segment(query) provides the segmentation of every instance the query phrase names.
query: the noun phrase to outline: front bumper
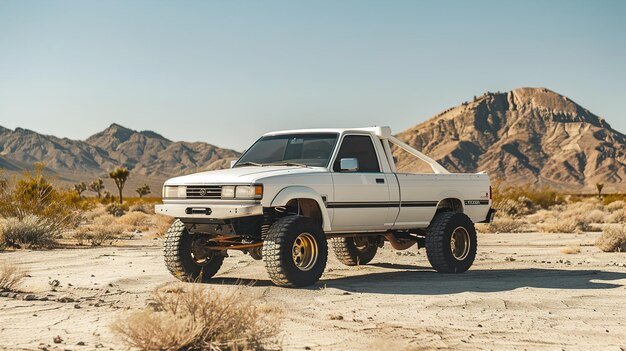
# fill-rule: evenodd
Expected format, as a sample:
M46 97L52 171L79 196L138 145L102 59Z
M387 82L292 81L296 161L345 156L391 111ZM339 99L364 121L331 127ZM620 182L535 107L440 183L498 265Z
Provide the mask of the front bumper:
M171 204L155 205L155 211L156 213L178 218L221 219L227 219L259 215L263 215L263 208L261 204L226 204L204 203L188 203L184 204Z

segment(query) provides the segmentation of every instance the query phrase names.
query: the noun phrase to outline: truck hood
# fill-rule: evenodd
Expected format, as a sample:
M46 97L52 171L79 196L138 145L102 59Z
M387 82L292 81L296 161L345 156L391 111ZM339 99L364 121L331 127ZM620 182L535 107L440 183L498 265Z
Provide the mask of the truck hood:
M313 168L309 167L279 166L247 166L197 173L189 175L172 178L166 181L164 185L192 185L215 184L251 184L259 181L265 178L277 176L326 172L326 168L317 167Z

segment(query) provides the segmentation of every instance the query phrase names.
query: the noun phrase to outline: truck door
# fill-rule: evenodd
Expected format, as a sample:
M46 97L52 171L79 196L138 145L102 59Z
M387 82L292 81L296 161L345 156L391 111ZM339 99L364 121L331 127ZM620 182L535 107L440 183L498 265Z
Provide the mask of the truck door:
M381 166L371 136L367 135L344 135L340 148L332 166L332 173L334 192L333 198L328 201L327 207L333 211L332 230L347 232L353 231L369 231L384 230L391 227L394 223L388 223L388 211L393 211L397 212L398 202L390 202L389 181L386 174L381 171ZM341 170L341 159L355 159L359 162L357 169Z

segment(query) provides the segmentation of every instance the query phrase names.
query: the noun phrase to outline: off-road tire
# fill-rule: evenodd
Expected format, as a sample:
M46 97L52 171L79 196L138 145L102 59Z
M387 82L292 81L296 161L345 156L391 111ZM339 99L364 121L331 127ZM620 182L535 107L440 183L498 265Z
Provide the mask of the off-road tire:
M476 255L477 247L477 238L474 224L468 216L463 213L457 212L444 212L436 215L427 229L427 233L425 241L427 257L432 266L437 272L444 273L461 273L467 271L472 265ZM453 232L460 227L464 228L469 236L469 250L466 257L461 260L455 258L451 249L451 240Z
M363 265L369 263L376 255L378 247L378 243L373 241L374 238L366 237L362 239L368 240L369 244L365 250L361 249L357 246L353 237L338 237L331 239L332 248L337 259L342 263L349 266Z
M201 265L195 262L191 254L191 249L193 236L189 233L184 225L180 220L176 220L167 231L165 235L164 248L165 264L171 274L180 280L193 282L197 281L206 282L218 272L223 262L224 256L219 254L214 255L205 263Z
M265 266L270 278L276 285L286 287L300 287L310 285L318 281L324 271L326 265L328 253L327 240L319 224L311 218L296 215L284 217L276 221L270 228L264 241L262 251L262 255ZM305 271L300 269L296 264L292 255L294 244L299 235L308 232L315 241L317 245L317 258L311 268Z

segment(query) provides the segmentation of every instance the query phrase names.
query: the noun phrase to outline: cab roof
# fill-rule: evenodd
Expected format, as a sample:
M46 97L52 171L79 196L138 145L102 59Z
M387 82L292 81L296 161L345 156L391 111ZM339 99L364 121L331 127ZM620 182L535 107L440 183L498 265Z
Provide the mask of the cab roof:
M375 127L349 128L326 128L304 129L288 130L268 132L263 136L280 135L284 134L311 133L336 133L343 134L349 132L364 132L368 133L373 134L382 139L388 139L391 134L391 128L387 126L383 126L379 127L377 126Z

